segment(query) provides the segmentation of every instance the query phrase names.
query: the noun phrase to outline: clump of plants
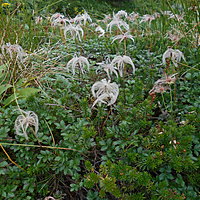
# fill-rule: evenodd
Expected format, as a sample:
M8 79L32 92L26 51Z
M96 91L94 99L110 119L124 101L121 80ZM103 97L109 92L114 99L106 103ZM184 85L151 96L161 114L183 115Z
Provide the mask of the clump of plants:
M0 59L0 164L0 195L2 199L39 199L43 200L74 199L102 200L113 199L129 200L136 199L164 199L182 199L195 200L199 199L199 158L200 148L199 125L199 95L198 84L200 76L198 50L199 45L198 26L198 4L194 0L191 4L177 1L173 4L162 5L161 9L140 14L137 7L131 12L124 10L115 10L109 13L103 13L100 8L95 14L94 9L85 8L80 12L67 13L49 4L43 10L37 9L40 4L27 4L22 1L18 4L10 3L1 7L1 20L7 20L6 24L0 23L2 33ZM56 12L50 13L46 11L50 8ZM147 5L153 2L147 1Z

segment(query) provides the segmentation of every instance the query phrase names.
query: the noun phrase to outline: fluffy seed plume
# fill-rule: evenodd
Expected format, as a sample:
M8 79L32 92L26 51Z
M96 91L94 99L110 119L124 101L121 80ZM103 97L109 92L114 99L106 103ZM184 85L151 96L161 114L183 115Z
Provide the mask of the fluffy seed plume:
M55 20L60 18L61 19L65 18L63 17L65 16L60 13L57 13L53 14L50 18L51 23L52 22L55 21Z
M35 130L34 128L34 134L36 135L38 131L38 127L39 123L38 120L38 116L32 111L26 111L20 110L22 114L18 116L16 120L15 121L15 130L17 135L23 136L28 140L27 130L29 126L34 126Z
M118 78L118 74L117 69L114 65L110 63L110 59L105 60L107 61L100 63L96 63L100 65L107 74L109 80L111 80L111 76L109 76L113 74L114 73Z
M93 95L96 99L93 104L92 107L92 108L99 102L100 104L103 103L108 105L109 106L115 103L117 99L119 93L119 89L118 85L114 82L115 83L110 83L110 80L102 79L104 80L98 81L95 83L93 85L91 90Z
M70 25L68 25L62 29L64 29L64 35L66 39L67 35L67 33L68 31L73 39L79 38L77 39L80 41L81 41L81 37L83 37L84 33L82 27L81 29L80 25L68 24Z
M132 14L131 12L127 18L129 21L134 22L138 17L139 19L139 14L134 12L132 12Z
M53 197L49 196L47 198L46 196L44 200L57 200Z
M176 79L176 77L177 73L175 74L169 75L163 78L159 79L155 82L153 87L149 92L150 95L153 95L157 93L162 93L168 90L170 90L170 85L175 83Z
M147 14L145 16L144 14L141 18L141 19L140 23L145 22L147 22L152 23L150 22L156 19L155 15L151 15Z
M12 60L16 55L16 58L22 62L23 61L23 57L27 55L24 51L22 47L20 45L16 44L12 45L10 43L6 43L8 44L2 45L1 50L2 50L2 54L5 56L6 54L10 54L9 55Z
M85 11L82 15L78 15L73 19L74 23L76 23L81 24L83 20L83 24L86 25L87 20L88 22L92 22L92 20L89 14Z
M121 19L117 17L113 17L113 19L107 26L106 31L109 31L111 34L112 28L113 26L117 26L117 27L122 33L122 27L126 30L128 31L129 30L129 26L126 22Z
M115 14L112 15L118 18L120 18L124 16L126 19L128 15L126 11L122 10L119 11Z
M113 59L111 63L113 66L117 65L117 68L120 76L123 77L123 72L125 63L129 64L131 65L133 69L133 73L135 73L135 66L132 61L130 57L129 56L125 56L125 55L123 56L117 56Z
M99 36L97 37L101 37L105 35L105 31L101 26L97 26L95 30L96 32L100 32Z
M66 66L68 72L71 67L73 75L75 75L75 68L76 70L77 66L83 75L85 73L84 66L86 66L88 71L89 71L89 63L88 59L82 56L78 57L76 56L74 57L68 62Z
M115 36L112 41L111 44L114 42L116 41L114 40L120 40L119 43L120 43L124 40L131 39L134 43L134 39L132 35L128 32L126 32L126 33Z
M180 50L175 50L171 48L168 48L164 53L162 57L162 61L165 66L166 62L166 59L169 58L170 58L173 64L177 67L178 65L177 63L181 61L182 58L185 62L185 58L183 54Z
M57 26L62 27L66 26L66 22L70 23L69 22L69 20L64 18L59 18L55 19L53 22L52 20L51 26Z

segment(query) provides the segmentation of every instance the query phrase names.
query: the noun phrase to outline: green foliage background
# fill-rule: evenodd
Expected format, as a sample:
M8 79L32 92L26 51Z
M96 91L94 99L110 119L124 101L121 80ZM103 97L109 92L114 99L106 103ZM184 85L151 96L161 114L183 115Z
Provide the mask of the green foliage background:
M199 24L197 12L187 9L193 6L198 6L197 1L143 1L139 0L115 2L86 0L88 1L22 1L6 1L12 5L6 8L1 7L0 31L1 37L1 44L9 42L14 43L18 42L28 53L35 53L27 62L28 68L21 69L13 60L2 60L0 68L0 143L1 147L0 158L0 199L12 199L39 200L51 195L56 199L72 199L105 200L111 199L132 200L158 200L176 200L180 199L195 200L200 199L200 176L199 171L200 161L199 108L200 104L199 93L200 70L199 65L199 46L192 36L199 33L199 28L194 25ZM123 79L114 79L116 83L120 85L120 93L116 105L109 107L102 105L92 110L91 106L94 101L91 94L91 87L94 82L106 77L103 73L97 75L94 68L87 74L75 77L68 73L55 71L54 68L64 67L75 52L82 50L82 54L90 58L91 64L95 66L108 55L123 54L124 50L123 45L115 43L111 44L112 37L99 38L89 29L85 31L86 37L83 43L77 43L70 39L64 41L59 29L52 28L48 22L36 25L33 19L38 15L50 17L55 11L73 17L86 9L93 19L103 19L103 15L125 9L129 12L135 11L144 14L170 10L179 14L184 11L186 16L187 26L172 20L166 20L163 16L149 26L144 24L133 27L134 31L135 43L127 42L128 55L132 57L137 69L135 75L129 74ZM148 93L155 81L161 78L161 72L165 68L160 65L163 53L169 45L184 52L187 62L175 69L178 74L178 78L171 91L157 96L153 102ZM14 123L19 114L18 107L24 110L31 110L38 114L39 120L39 130L37 139L29 129L29 140L15 134ZM175 44L165 37L172 24L187 35ZM153 33L143 37L137 36L142 32ZM16 74L11 74L12 68L16 69ZM38 49L42 49L42 53L36 53ZM6 68L9 72L5 78ZM57 60L51 59L60 56ZM59 149L61 147L70 149Z

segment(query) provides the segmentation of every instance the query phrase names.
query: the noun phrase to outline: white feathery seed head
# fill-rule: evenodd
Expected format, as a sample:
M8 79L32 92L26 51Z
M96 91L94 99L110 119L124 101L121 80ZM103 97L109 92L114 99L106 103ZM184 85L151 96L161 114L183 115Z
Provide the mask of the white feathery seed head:
M105 61L100 63L96 63L100 65L107 74L109 80L111 80L111 76L109 76L113 74L114 73L118 78L118 74L117 69L114 65L110 63L110 59L108 59Z
M51 26L58 26L62 27L66 26L66 22L70 23L69 22L69 19L63 18L58 18L56 19L51 22Z
M83 24L86 25L87 20L88 22L92 22L92 20L89 14L85 11L82 15L78 14L73 20L74 23L82 24L82 20L83 22Z
M150 22L156 19L155 15L151 15L147 14L145 16L144 14L141 18L141 19L140 23L145 22L147 22L152 23Z
M83 75L85 73L84 66L86 66L88 71L89 71L89 63L88 59L82 56L78 57L76 56L74 57L68 62L66 66L68 72L71 67L72 73L74 76L75 74L75 68L76 70L77 66Z
M129 21L134 22L138 17L139 19L139 14L134 12L132 12L132 14L131 12L127 18Z
M132 35L128 32L126 32L126 33L115 36L112 41L111 44L115 42L116 40L120 40L119 43L120 43L124 40L129 39L133 41L134 43L134 39Z
M162 62L165 66L166 62L166 59L169 58L170 58L173 64L177 67L178 65L177 63L181 61L182 58L185 62L185 58L182 52L181 51L176 49L177 50L171 49L173 48L168 48L164 53L162 57Z
M125 56L126 55L122 56L117 56L113 59L111 63L113 66L117 65L117 68L120 76L123 77L123 72L125 63L130 64L132 66L133 70L133 75L135 72L135 66L130 57L129 56Z
M115 14L113 13L114 18L115 17L119 17L117 18L123 17L127 18L128 15L126 11L122 10L119 11Z
M68 24L70 25L68 25L63 28L64 30L64 35L66 39L67 35L67 33L68 31L73 39L79 38L78 39L80 42L81 40L81 36L82 38L84 34L83 30L80 25Z
M22 62L23 61L23 57L27 55L24 51L22 47L20 45L16 44L11 45L10 43L6 43L6 44L1 46L2 53L5 57L6 54L9 54L10 58L12 59L16 56L17 59Z
M113 26L117 26L117 27L122 33L122 26L127 32L129 30L129 26L126 22L119 18L114 16L111 22L108 24L107 25L106 31L109 31L111 33Z
M38 131L39 122L38 120L38 116L32 111L26 111L20 110L21 114L22 115L19 115L15 121L15 130L17 135L23 136L28 140L27 130L29 126L34 126L34 134L36 135Z
M51 23L52 22L57 19L60 18L60 19L65 18L63 17L65 16L60 13L57 13L53 14L50 18Z
M176 77L177 73L171 75L167 75L166 77L159 79L155 82L153 87L149 92L149 94L162 93L168 90L170 90L170 85L175 83L176 79L177 79Z
M98 103L103 103L108 105L109 106L115 103L119 94L119 89L118 85L114 82L115 83L110 83L110 80L102 79L104 80L98 81L95 83L93 85L91 90L93 95L96 99L93 104L92 107L92 108Z
M96 32L100 32L100 33L98 37L103 37L105 35L105 31L101 26L97 26L95 30Z
M44 200L56 200L54 197L50 196L47 197L46 196Z

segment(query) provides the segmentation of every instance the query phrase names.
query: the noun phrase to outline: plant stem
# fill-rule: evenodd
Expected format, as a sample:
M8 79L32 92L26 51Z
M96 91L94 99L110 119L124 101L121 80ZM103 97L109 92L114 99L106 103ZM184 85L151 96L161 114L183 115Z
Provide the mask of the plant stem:
M173 113L173 102L172 91L170 87L170 101L171 109L171 113Z
M70 148L58 147L49 146L39 145L24 144L19 144L5 143L0 143L0 146L4 145L17 146L28 147L41 148L56 149L63 150L78 151L78 150Z
M127 51L126 48L126 39L124 39L124 54L125 56Z
M15 165L22 170L25 171L24 169L11 159L11 158L6 151L2 145L4 143L0 143L0 146L9 160Z
M55 145L55 140L53 134L49 125L47 121L44 119L47 126L49 130L53 141L53 145Z
M167 110L167 108L165 102L163 93L161 93L163 103L166 110Z

